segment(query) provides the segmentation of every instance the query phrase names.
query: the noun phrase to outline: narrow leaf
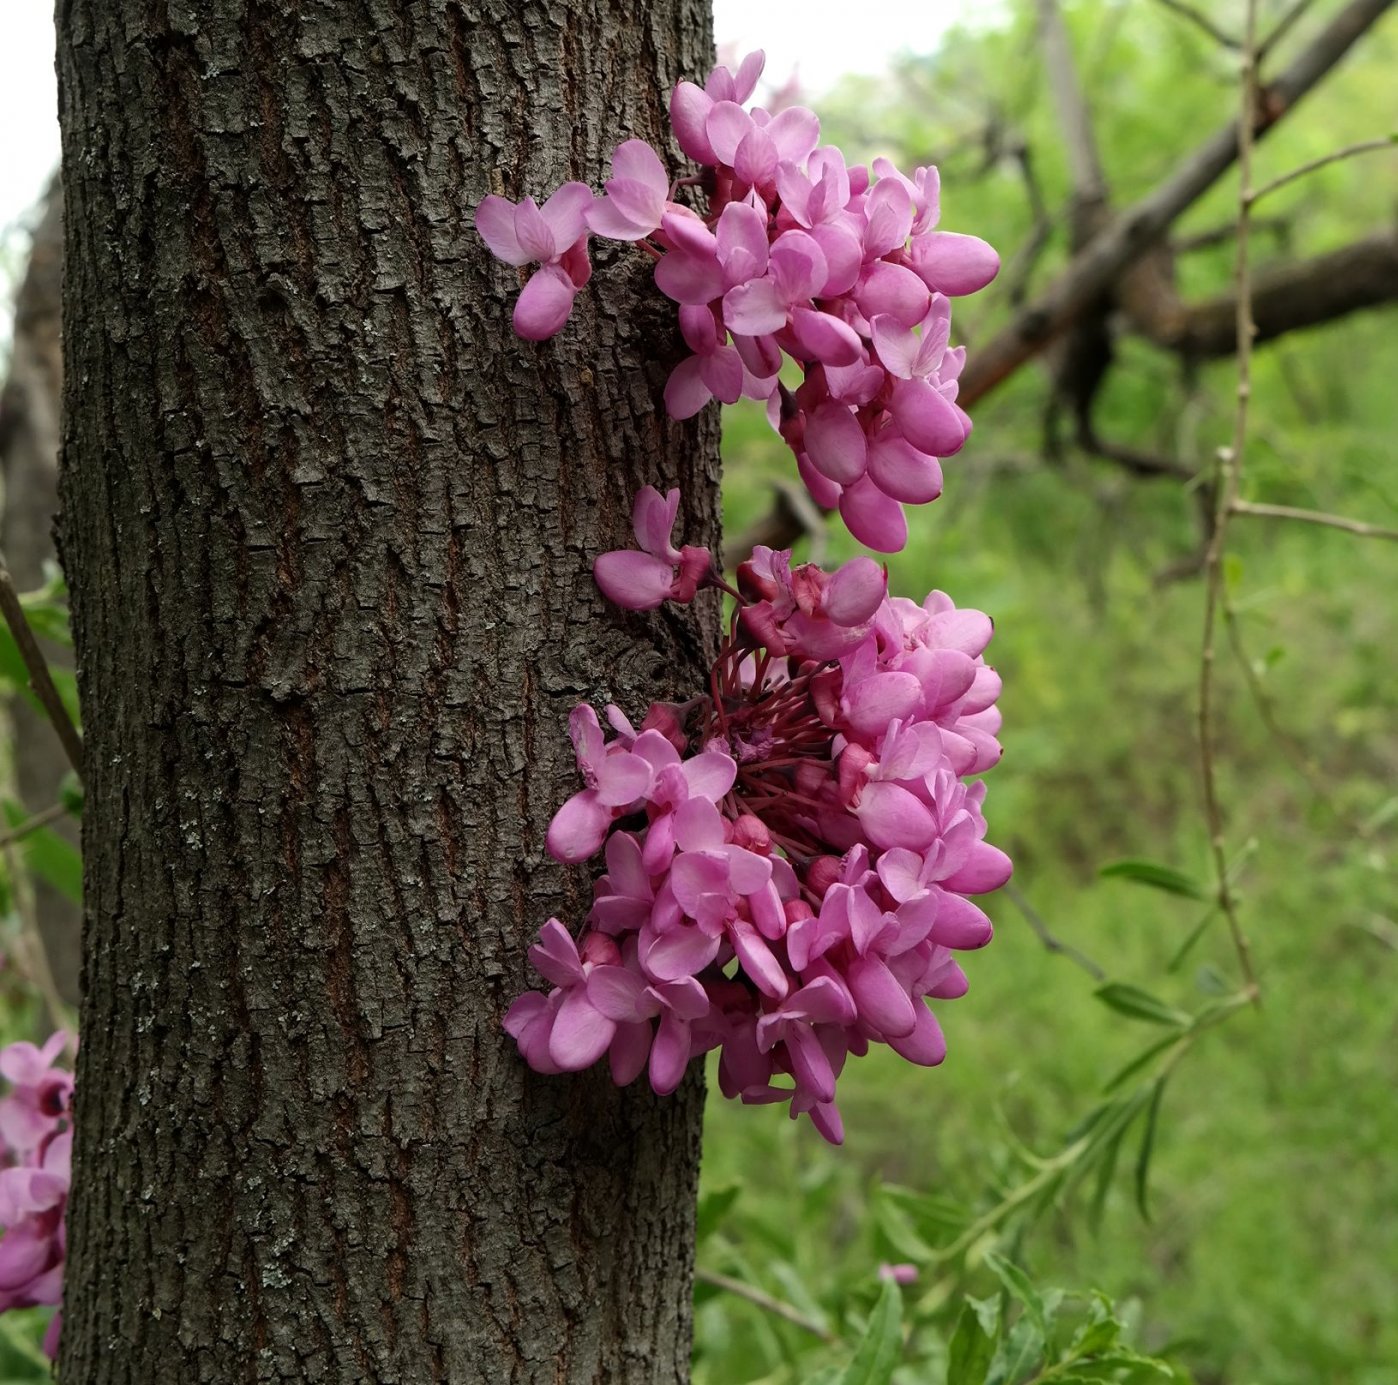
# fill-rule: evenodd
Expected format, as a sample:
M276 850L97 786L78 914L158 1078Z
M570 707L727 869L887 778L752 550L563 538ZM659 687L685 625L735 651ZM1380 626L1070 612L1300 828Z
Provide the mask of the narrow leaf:
M1179 969L1206 930L1218 911L1216 905L1207 911L1190 931L1167 963L1165 972L1174 973Z
M1119 1088L1147 1067L1154 1059L1180 1042L1180 1035L1170 1034L1154 1043L1122 1067L1104 1086L1104 1093L1110 1093Z
M1209 892L1197 881L1177 869L1146 860L1130 859L1112 863L1099 869L1099 875L1103 878L1122 878L1172 894L1203 901L1209 899Z
M1178 1028L1188 1027L1192 1017L1188 1013L1170 1006L1142 989L1126 983L1112 982L1097 988L1093 995L1109 1007L1133 1018Z
M841 1385L889 1385L902 1354L902 1336L901 1332L902 1300L900 1291L893 1281L885 1280L859 1347L841 1379Z
M986 1265L996 1276L1009 1294L1021 1304L1041 1336L1046 1337L1048 1330L1043 1300L1024 1271L1008 1259L994 1253L988 1253L985 1258Z
M1142 1139L1135 1167L1135 1183L1136 1205L1143 1219L1149 1222L1151 1218L1148 1205L1148 1189L1149 1169L1156 1134L1158 1117L1168 1076L1161 1076L1155 1082L1143 1129Z

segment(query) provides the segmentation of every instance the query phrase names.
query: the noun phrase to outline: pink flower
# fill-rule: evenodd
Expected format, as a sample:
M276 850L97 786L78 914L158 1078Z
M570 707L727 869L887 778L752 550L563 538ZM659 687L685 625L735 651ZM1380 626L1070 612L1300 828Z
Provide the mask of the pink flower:
M668 203L669 179L660 157L650 145L640 140L629 140L617 147L613 157L613 177L606 185L606 195L591 206L586 215L587 226L596 234L616 240L631 241L643 239L659 227Z
M575 295L588 281L592 269L586 253L586 216L593 203L593 193L583 183L565 183L539 208L529 196L517 205L500 196L488 196L477 206L476 229L496 257L516 267L537 262L543 267L529 279L516 304L513 321L516 333L526 340L544 340L559 331L570 314Z
M547 848L556 859L568 863L585 860L600 848L614 819L623 816L628 806L642 799L651 786L654 770L645 756L605 743L596 712L584 703L570 715L569 730L575 749L577 764L587 787L572 796L554 816L547 834Z
M677 550L670 541L680 502L680 490L672 488L663 499L655 488L647 486L637 493L633 508L633 528L640 551L619 550L602 554L594 562L594 577L603 594L616 604L633 611L653 610L667 600L691 601L713 565L708 549L689 545Z
M70 1042L70 1034L59 1030L49 1038L41 1049L25 1041L16 1042L0 1051L0 1073L13 1085L10 1094L0 1100L0 1140L12 1150L23 1153L37 1148L67 1116L73 1091L73 1078L70 1072L52 1066Z
M0 1050L0 1071L13 1085L13 1091L0 1102L0 1222L0 1310L61 1303L66 1247L64 1219L71 1180L72 1131L67 1120L72 1091L72 1074L53 1069L52 1064L70 1041L70 1036L60 1030L40 1048L23 1041ZM54 1315L43 1340L44 1351L52 1358L57 1355L62 1313Z

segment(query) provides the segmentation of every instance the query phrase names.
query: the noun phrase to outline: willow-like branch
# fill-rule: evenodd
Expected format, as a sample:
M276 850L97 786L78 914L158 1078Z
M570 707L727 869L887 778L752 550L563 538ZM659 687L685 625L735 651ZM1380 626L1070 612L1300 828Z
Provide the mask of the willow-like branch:
M1248 430L1254 326L1251 309L1250 284L1249 220L1252 203L1252 173L1254 110L1259 97L1256 66L1257 0L1247 0L1240 72L1239 166L1240 178L1236 273L1236 340L1237 380L1232 443L1219 451L1214 476L1216 519L1205 554L1206 591L1198 693L1198 730L1202 786L1219 907L1226 918L1247 990L1256 998L1259 994L1248 941L1244 932L1228 866L1223 806L1218 784L1214 706L1216 694L1216 630L1224 595L1224 558L1229 527L1237 500Z
M1230 508L1234 516L1296 521L1337 529L1359 537L1398 541L1398 531L1347 517L1319 511L1265 503L1244 501L1234 498Z
M701 1267L696 1269L695 1276L697 1280L738 1296L793 1325L819 1338L828 1345L837 1345L838 1338L821 1325L803 1314L793 1306L737 1279Z

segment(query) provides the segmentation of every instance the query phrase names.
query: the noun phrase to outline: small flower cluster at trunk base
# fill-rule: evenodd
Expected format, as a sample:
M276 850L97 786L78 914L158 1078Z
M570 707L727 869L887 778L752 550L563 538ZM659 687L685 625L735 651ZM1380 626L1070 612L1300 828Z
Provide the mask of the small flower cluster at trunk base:
M71 1040L63 1031L55 1033L41 1049L28 1042L13 1043L0 1051L0 1073L11 1086L0 1102L0 1310L61 1304L65 1255L65 1215L71 1179L72 1134L70 1116L73 1087L73 1074L54 1065ZM62 1313L53 1316L42 1346L50 1358L56 1358Z
M745 59L735 74L716 67L703 88L681 81L672 93L670 113L674 139L699 170L673 179L660 154L640 139L618 145L603 196L576 182L565 183L542 206L489 195L476 210L476 228L496 256L513 266L537 265L513 311L515 331L528 340L544 340L561 329L591 272L587 243L592 235L637 244L655 259L656 287L678 305L679 328L691 353L674 368L664 392L669 415L687 419L712 400L759 399L796 458L800 474L817 504L838 511L857 540L881 553L901 551L908 534L903 505L931 502L943 489L939 459L960 450L972 425L956 401L964 348L949 349L951 298L981 290L999 271L997 252L977 237L938 230L940 186L936 168L917 168L909 178L886 159L849 167L839 148L819 145L819 120L809 109L745 109L764 64L760 51ZM778 376L786 359L799 367L803 381L792 390ZM692 194L702 211L674 199Z
M718 1048L720 1089L745 1103L787 1102L833 1143L844 1137L834 1093L845 1061L883 1042L914 1064L936 1065L946 1054L942 1032L927 1002L957 998L968 985L954 954L989 942L991 923L969 897L999 888L1011 873L1007 856L985 841L984 784L966 780L997 763L1000 679L981 657L992 635L991 620L935 591L922 603L887 595L885 572L870 558L856 557L831 574L764 547L738 568L736 590L715 577L705 549L671 547L669 530L680 499L646 487L633 512L639 551L602 554L594 572L611 599L636 610L691 597L700 585L720 586L736 599L732 620L705 688L685 704L653 704L637 729L617 707L608 707L609 735L590 705L576 708L569 725L584 786L555 815L547 835L550 854L570 864L604 854L605 865L580 941L557 919L548 920L529 956L553 989L517 998L504 1022L531 1068L546 1073L581 1070L605 1057L618 1085L646 1074L660 1095L674 1091L693 1057Z

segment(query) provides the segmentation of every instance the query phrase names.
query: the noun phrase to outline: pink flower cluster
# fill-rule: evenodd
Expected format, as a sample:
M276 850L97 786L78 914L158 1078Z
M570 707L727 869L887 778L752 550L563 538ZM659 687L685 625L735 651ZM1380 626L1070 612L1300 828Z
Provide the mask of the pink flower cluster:
M22 1041L0 1050L0 1073L11 1085L11 1091L0 1100L0 1264L0 1312L13 1308L61 1304L65 1253L65 1214L71 1178L72 1133L69 1116L73 1087L72 1073L53 1066L71 1040L62 1030L51 1037L41 1049ZM56 1358L62 1311L54 1315L44 1338L44 1351Z
M1008 857L985 841L984 784L966 780L997 763L1000 679L981 657L993 633L990 620L935 591L921 604L887 595L885 572L872 559L858 556L833 573L791 562L790 553L760 548L738 569L733 618L704 692L682 705L653 704L638 730L617 707L608 707L609 736L590 705L576 708L569 725L584 786L559 809L548 830L548 849L560 861L577 864L602 851L606 862L580 942L551 918L529 956L551 987L516 999L504 1023L529 1065L539 1072L575 1071L606 1057L618 1085L647 1073L655 1092L673 1092L693 1057L718 1048L720 1089L747 1103L788 1102L833 1143L844 1138L834 1090L845 1060L883 1042L912 1062L934 1066L945 1056L942 1032L926 1001L955 999L967 986L954 954L989 942L991 923L969 897L997 889L1011 873ZM671 548L669 528L680 499L646 488L636 500L635 527L642 552L602 554L594 569L605 591L634 610L691 597L697 584L723 585L695 548Z
M819 121L811 110L745 108L763 67L760 51L745 59L735 74L718 66L703 87L681 81L672 94L669 113L676 142L700 172L672 180L660 155L642 140L619 145L602 197L576 181L565 184L542 205L487 196L476 210L476 228L496 256L512 265L539 264L516 303L513 322L520 337L540 341L561 329L590 273L588 235L637 243L656 260L656 286L679 306L679 328L691 353L672 370L664 396L671 417L688 418L713 399L729 405L744 396L766 402L770 419L795 454L800 473L817 504L839 511L854 537L879 552L897 552L907 540L904 504L931 502L943 488L939 459L960 450L971 422L955 402L965 349L949 349L951 297L977 292L998 273L998 255L980 238L938 230L939 182L936 168L918 168L909 178L886 159L849 167L839 148L819 145ZM788 358L803 377L794 391L779 376ZM695 192L701 212L677 200L683 188Z

